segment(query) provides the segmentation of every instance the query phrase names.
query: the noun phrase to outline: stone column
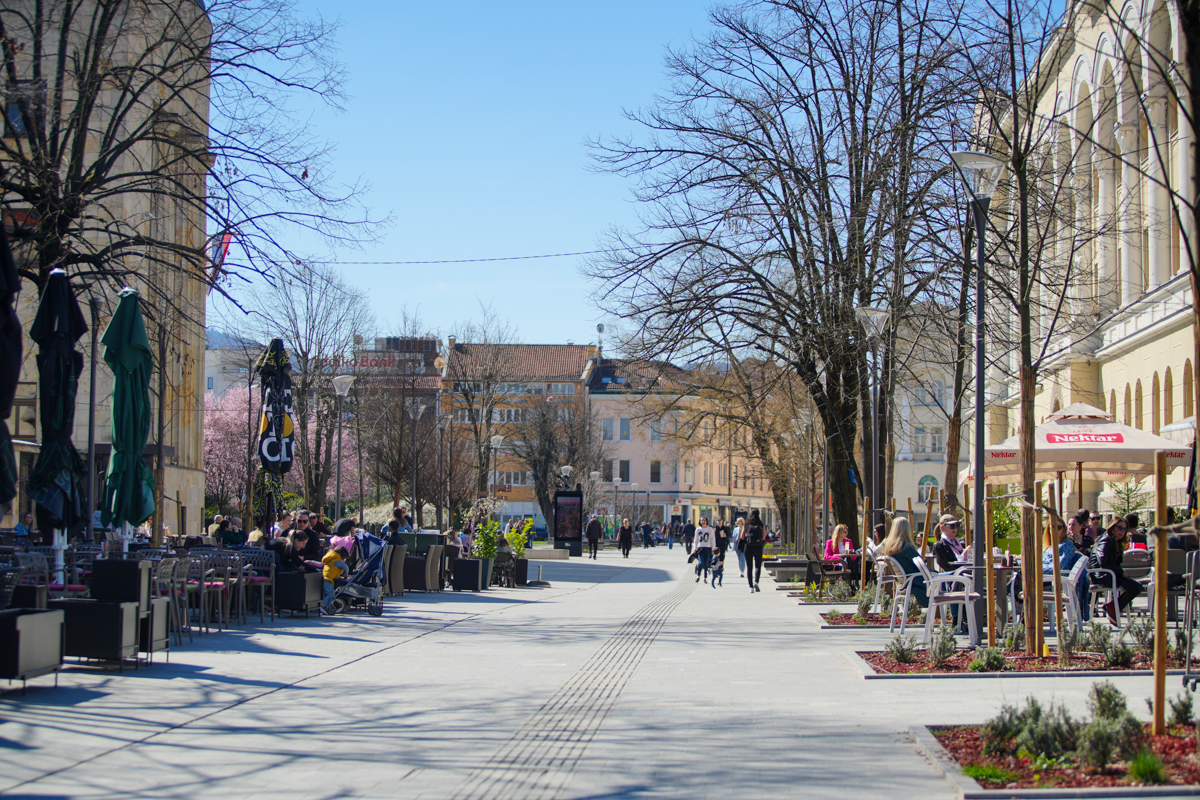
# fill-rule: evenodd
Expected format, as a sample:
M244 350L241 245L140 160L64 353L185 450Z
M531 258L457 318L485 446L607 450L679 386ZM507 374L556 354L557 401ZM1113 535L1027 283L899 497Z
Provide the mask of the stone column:
M1179 212L1180 228L1177 246L1179 250L1181 271L1186 271L1191 260L1189 256L1189 245L1193 254L1200 255L1194 236L1192 212L1188 204L1194 201L1194 189L1192 184L1191 149L1194 145L1192 125L1176 123L1175 142L1174 178L1171 187L1176 197L1175 205ZM1175 69L1173 75L1177 98L1181 104L1187 104L1189 100L1186 83ZM1183 118L1181 112L1176 119Z
M1169 241L1170 223L1169 195L1165 183L1168 172L1164 171L1165 159L1169 159L1169 148L1166 124L1166 102L1164 97L1145 97L1144 101L1149 125L1149 138L1145 160L1146 216L1148 251L1145 256L1147 260L1148 291L1166 282L1171 274Z
M1093 227L1093 183L1090 161L1080 156L1077 170L1072 178L1075 212L1073 236L1072 279L1073 290L1070 307L1073 318L1086 317L1090 321L1097 312L1095 292L1096 280L1096 265L1092 254L1096 251ZM1075 338L1081 335L1082 331L1074 331Z
M1122 179L1119 207L1121 246L1120 281L1121 306L1128 306L1139 298L1142 292L1141 257L1141 237L1143 224L1139 188L1139 155L1137 151L1138 128L1131 125L1118 125L1115 129L1115 136L1121 151L1121 173Z
M1115 167L1109 155L1099 147L1094 147L1092 152L1093 164L1097 179L1096 247L1097 303L1099 313L1104 316L1117 309L1120 293L1117 278L1115 227L1117 223L1115 200Z

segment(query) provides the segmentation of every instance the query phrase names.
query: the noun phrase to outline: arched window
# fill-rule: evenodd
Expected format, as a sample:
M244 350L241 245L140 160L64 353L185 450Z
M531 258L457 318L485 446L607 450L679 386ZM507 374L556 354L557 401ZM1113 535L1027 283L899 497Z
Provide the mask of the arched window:
M1134 427L1140 430L1144 430L1143 390L1141 381L1139 378L1135 383L1134 406Z
M937 478L931 475L927 475L919 479L918 484L918 502L924 504L929 502L930 492L931 489L937 489L939 485Z
M1185 418L1193 416L1194 411L1194 385L1193 366L1190 360L1185 360L1183 378L1184 402L1183 415Z
M1174 420L1173 395L1173 379L1171 370L1168 366L1164 372L1163 389L1163 424L1168 425L1172 424Z
M1123 417L1124 424L1128 426L1132 425L1132 409L1131 388L1129 384L1127 384L1125 390Z
M1110 390L1110 396L1108 412L1114 421L1117 419L1117 402L1115 390Z
M1159 376L1156 371L1152 376L1151 397L1151 419L1152 431L1156 436L1161 432L1161 393Z

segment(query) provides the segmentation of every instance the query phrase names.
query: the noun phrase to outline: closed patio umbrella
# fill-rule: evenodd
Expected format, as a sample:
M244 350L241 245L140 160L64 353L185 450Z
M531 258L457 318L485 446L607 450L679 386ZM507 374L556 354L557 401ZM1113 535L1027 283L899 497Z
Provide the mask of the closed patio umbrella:
M262 514L264 527L274 523L273 514L279 506L283 475L290 471L293 459L294 435L292 390L290 376L290 359L280 338L274 338L259 358L256 365L260 385L261 411L258 448L260 464L254 483L254 514Z
M104 524L138 526L150 517L155 509L155 487L153 475L142 456L150 432L151 414L149 383L154 366L138 294L134 289L126 288L119 293L119 304L101 339L104 360L112 372L114 381L111 408L111 432L112 452L105 479L101 517Z
M53 529L56 552L56 570L62 583L62 551L65 547L66 530L81 520L82 477L86 472L83 462L71 441L79 377L83 363L83 356L74 349L75 343L87 330L87 325L69 284L65 271L56 268L49 276L31 329L31 339L38 344L39 401L42 436L41 448L29 479L30 495L37 504L38 525L42 530Z
M22 353L21 328L12 302L19 289L19 278L3 226L0 224L0 504L9 503L16 494L17 470L10 433L5 422L11 414L19 377Z

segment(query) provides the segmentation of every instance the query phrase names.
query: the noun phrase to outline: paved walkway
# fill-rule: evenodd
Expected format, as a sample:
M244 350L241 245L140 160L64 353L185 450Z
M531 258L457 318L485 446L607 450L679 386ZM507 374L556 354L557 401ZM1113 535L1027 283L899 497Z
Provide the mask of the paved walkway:
M752 594L733 565L722 588L695 583L681 549L635 550L628 561L607 550L598 561L542 562L553 588L406 596L389 601L384 616L284 621L203 637L173 653L170 663L121 674L73 667L55 691L39 678L27 696L0 694L0 796L82 798L454 798L733 798L871 796L951 798L951 790L919 756L904 731L910 724L982 721L1000 706L1034 692L1082 711L1089 680L1038 679L864 681L845 655L855 649L883 645L886 631L819 631L816 610L799 607L764 576L762 593ZM1150 678L1127 678L1117 681L1142 716Z

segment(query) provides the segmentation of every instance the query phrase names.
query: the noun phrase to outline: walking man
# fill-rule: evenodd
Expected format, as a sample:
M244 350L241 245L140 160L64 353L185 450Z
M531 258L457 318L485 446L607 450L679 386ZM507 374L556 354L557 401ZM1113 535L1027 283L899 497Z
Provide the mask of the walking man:
M602 534L602 528L597 516L592 515L586 528L586 536L589 548L589 555L593 560L597 560L598 548Z

